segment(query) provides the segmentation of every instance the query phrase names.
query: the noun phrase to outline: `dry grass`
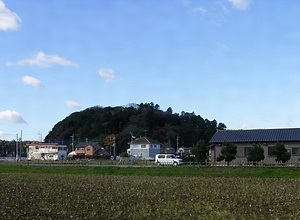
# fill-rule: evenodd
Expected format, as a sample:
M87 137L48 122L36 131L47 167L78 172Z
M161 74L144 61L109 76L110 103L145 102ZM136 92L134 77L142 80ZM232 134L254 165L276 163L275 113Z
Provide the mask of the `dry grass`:
M161 177L139 176L91 175L39 174L1 173L0 178L0 186L2 191L0 195L0 219L300 219L300 179L276 178L229 178L215 177L211 178L197 177Z

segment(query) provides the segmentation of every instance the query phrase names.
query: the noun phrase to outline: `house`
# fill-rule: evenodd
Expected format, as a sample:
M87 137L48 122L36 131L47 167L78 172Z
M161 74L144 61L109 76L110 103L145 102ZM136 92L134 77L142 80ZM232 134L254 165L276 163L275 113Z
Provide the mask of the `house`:
M97 149L94 153L95 155L100 156L106 156L110 155L110 152L106 149L103 147L101 147Z
M191 152L190 148L182 147L180 147L177 152L177 154L181 156L181 157L185 156L183 157L187 157L191 156Z
M66 160L67 158L67 146L65 145L60 145L56 143L34 143L30 144L27 144L28 153L27 154L27 159L30 160Z
M176 149L173 147L166 147L165 149L164 147L163 153L166 154L175 154L176 153Z
M289 162L294 163L298 163L300 156L300 128L289 128L285 129L265 129L243 130L220 130L216 132L209 142L209 156L211 162L216 162L218 157L221 153L222 144L226 141L235 144L237 147L237 152L236 159L232 162L239 164L247 162L248 153L251 148L255 143L260 144L264 151L264 155L265 157L264 162L271 163L275 163L275 157L272 153L272 149L278 142L282 142L287 150L287 151L291 153L291 157Z
M97 143L99 142L81 142L75 146L75 153L77 157L90 157L94 156L96 149L97 151L100 147L101 146Z
M130 145L130 150L128 151L129 155L134 156L134 157L149 160L153 160L155 159L155 155L160 153L160 147L161 143L148 137L140 137L142 138L138 138L129 143Z

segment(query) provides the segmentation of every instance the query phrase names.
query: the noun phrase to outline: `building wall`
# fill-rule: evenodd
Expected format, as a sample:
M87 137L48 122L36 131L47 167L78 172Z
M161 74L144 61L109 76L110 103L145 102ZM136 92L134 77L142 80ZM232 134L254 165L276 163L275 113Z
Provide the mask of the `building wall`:
M93 146L89 145L85 147L85 156L93 156L94 154L94 150Z
M46 143L39 143L35 144L32 144L28 145L28 150L27 159L30 160L63 160L67 159L67 147L66 145L62 145Z
M254 143L233 143L238 146L237 147L237 156L235 160L232 162L239 164L246 163L248 154L250 148L253 147ZM288 142L284 144L287 150L291 153L291 157L289 162L294 163L299 163L300 153L300 142ZM269 163L275 163L276 161L275 162L276 157L275 156L271 154L271 148L275 146L277 142L267 142L269 143L265 143L259 144L263 147L264 151L264 155L265 157L264 162ZM217 161L217 157L221 154L221 144L216 144L211 147L210 153L210 157L212 163Z
M153 160L155 157L155 155L160 153L160 145L156 144L143 144L135 145L131 144L130 147L130 152L131 156L138 157L142 159L151 160Z

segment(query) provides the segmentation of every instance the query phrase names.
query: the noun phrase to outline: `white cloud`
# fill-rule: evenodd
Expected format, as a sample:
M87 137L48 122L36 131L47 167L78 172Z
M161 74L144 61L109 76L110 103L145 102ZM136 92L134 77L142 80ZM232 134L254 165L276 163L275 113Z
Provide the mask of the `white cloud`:
M223 43L216 42L217 48L219 51L224 52L228 52L230 49L231 48L227 45Z
M68 107L75 108L80 108L80 104L70 100L65 100L65 102Z
M79 65L68 60L57 55L48 55L42 52L38 52L35 56L29 59L26 59L20 60L16 62L7 62L7 66L17 65L20 66L32 66L45 67L49 67L54 65L69 66L73 66L75 67Z
M43 86L40 80L37 79L33 77L29 76L24 76L23 75L22 80L25 84L30 85L36 88L40 88L43 87Z
M252 129L254 128L250 125L245 123L241 125L240 128L240 129L245 130Z
M110 69L101 68L103 69L100 69L98 73L100 77L102 77L105 81L110 82L116 79L115 73L114 73L113 69L108 68Z
M249 7L251 2L249 1L251 0L227 0L232 3L234 8L236 8L238 10L247 10Z
M206 14L207 12L207 10L203 7L196 7L195 9L194 7L194 12L196 12L202 14Z
M0 119L5 119L14 123L25 123L26 125L26 122L18 112L10 110L8 110L0 112Z
M0 136L3 136L5 133L2 131L0 131Z
M16 30L19 26L21 22L21 20L17 14L11 11L7 8L2 0L0 0L0 30L5 30L3 31L12 30Z

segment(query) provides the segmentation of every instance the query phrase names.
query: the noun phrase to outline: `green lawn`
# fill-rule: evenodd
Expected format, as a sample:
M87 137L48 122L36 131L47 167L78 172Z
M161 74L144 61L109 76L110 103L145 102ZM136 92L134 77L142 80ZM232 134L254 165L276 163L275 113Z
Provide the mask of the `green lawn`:
M174 167L169 166L163 167L137 167L131 166L127 167L109 166L56 166L51 167L49 166L16 166L13 162L12 164L6 163L0 163L0 173L30 173L53 174L72 174L95 175L124 175L147 176L165 176L188 177L244 177L277 178L300 178L300 168L259 168L255 167L251 168L235 167L214 167L192 166L184 165L186 166Z

